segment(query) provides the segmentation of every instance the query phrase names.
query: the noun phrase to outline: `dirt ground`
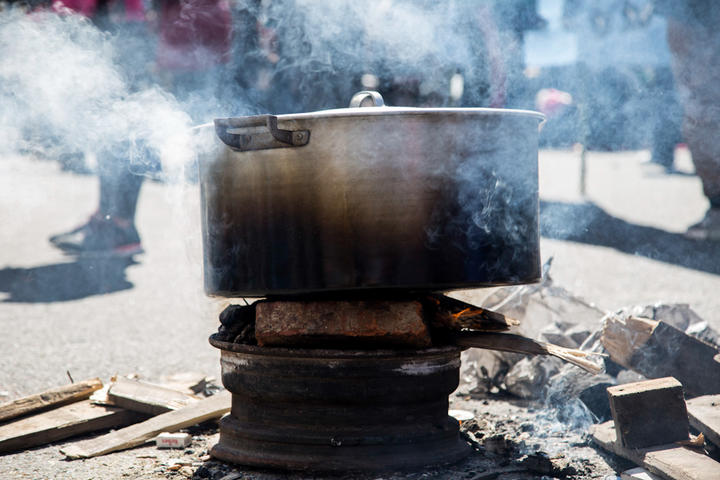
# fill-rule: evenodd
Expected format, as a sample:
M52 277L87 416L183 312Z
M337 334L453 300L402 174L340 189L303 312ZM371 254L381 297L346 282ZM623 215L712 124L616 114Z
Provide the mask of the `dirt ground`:
M551 419L543 419L542 408L527 402L496 398L475 399L461 393L451 398L451 407L474 413L477 424L469 427L473 434L465 437L474 448L467 459L456 464L430 467L417 472L390 472L367 474L322 475L263 471L230 465L207 458L207 452L217 441L216 424L211 423L189 430L193 435L192 444L184 450L158 449L151 445L95 458L72 461L62 460L59 450L70 441L6 456L0 458L0 470L6 479L84 479L106 480L123 478L134 479L212 479L279 480L337 479L376 480L463 479L475 480L496 478L502 480L548 478L588 479L601 478L631 467L629 462L606 454L594 448L583 432L570 430ZM172 467L176 462L183 464L180 468Z
M217 315L227 302L206 298L202 291L197 187L175 188L147 181L140 199L138 223L147 253L130 264L102 266L83 264L52 250L46 238L84 221L96 202L96 178L61 170L55 162L26 157L13 157L0 160L0 223L3 232L0 265L0 402L67 383L68 372L76 379L135 373L152 382L170 373L193 371L219 378L219 354L206 340L217 327ZM586 299L602 312L663 301L687 303L718 330L720 305L720 246L685 240L680 233L702 216L707 206L685 152L679 152L680 175L666 175L644 164L649 152L589 153L586 197L579 194L579 153L571 151L542 151L540 157L542 258L554 257L552 273L555 283ZM475 412L477 424L467 434L477 447L466 462L412 473L402 472L355 477L371 479L600 478L617 474L631 465L591 447L586 426L558 423L545 407L503 397L473 397L463 391L451 398L453 408ZM240 469L206 459L209 448L217 439L214 427L194 428L192 445L183 452L158 450L152 445L87 460L65 461L59 453L64 442L0 457L0 479L62 479L83 480L197 478L295 479L320 477ZM171 460L180 458L185 465L173 468Z

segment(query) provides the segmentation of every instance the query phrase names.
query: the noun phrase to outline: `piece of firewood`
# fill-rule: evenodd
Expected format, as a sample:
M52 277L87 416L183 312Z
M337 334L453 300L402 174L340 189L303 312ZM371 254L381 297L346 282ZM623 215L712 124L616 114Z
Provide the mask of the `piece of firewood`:
M93 405L89 400L84 400L13 421L0 426L0 452L16 451L54 442L78 435L97 431L127 426L146 417L139 414L115 407Z
M594 442L606 450L631 461L666 480L720 480L720 463L705 455L701 451L674 444L665 445L642 449L630 449L621 446L617 440L613 420L594 426L592 436Z
M612 360L621 365L636 371L649 378L657 378L671 376L677 379L683 386L688 397L720 393L720 350L712 345L688 334L664 322L641 318L630 317L626 319L610 316L605 322L601 339Z
M432 327L441 329L458 330L466 329L480 331L500 332L509 330L511 327L519 325L519 321L493 311L478 307L442 294L429 294L423 300L425 315Z
M575 365L591 373L595 374L603 372L603 367L589 360L588 357L596 354L574 349L570 349L512 334L502 333L458 332L453 338L455 344L462 346L534 355L551 355Z
M709 441L720 447L720 395L707 395L688 400L687 405L689 421L693 427L704 434Z
M198 401L198 397L150 383L139 380L120 377L110 386L107 394L109 402L116 406L151 415L156 415L181 408Z
M619 441L624 448L645 448L656 445L685 441L689 440L689 430L688 415L681 383L671 377L655 379L618 385L607 388L609 402Z
M103 387L102 381L98 378L87 380L51 389L43 392L20 398L10 402L0 405L0 423L20 416L50 408L68 404L88 398L95 391Z
M224 391L177 410L171 411L151 418L143 422L118 430L114 431L102 436L78 442L64 448L60 451L70 459L88 458L134 447L152 440L159 434L163 432L172 432L219 417L230 411L231 403L231 393Z

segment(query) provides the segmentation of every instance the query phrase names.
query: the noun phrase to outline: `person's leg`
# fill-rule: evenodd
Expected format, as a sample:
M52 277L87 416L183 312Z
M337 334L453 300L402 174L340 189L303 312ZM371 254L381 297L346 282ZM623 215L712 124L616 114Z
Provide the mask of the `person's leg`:
M696 172L702 183L703 192L711 205L704 220L688 229L688 236L700 239L720 239L720 91L717 87L720 82L720 31L714 28L707 28L698 22L680 22L670 19L668 23L668 38L673 60L673 66L679 95L684 112L683 127L683 135L691 153Z
M668 172L674 171L674 155L676 145L683 140L681 131L682 117L682 110L678 102L672 72L669 67L658 67L655 71L655 77L652 90L651 100L654 112L652 134L652 153L651 162L660 165Z
M128 256L143 252L134 220L139 194L144 177L136 175L130 172L128 163L122 153L125 149L117 147L118 154L108 151L101 152L98 157L99 203L98 209L87 223L69 232L51 237L50 241L61 249L71 253L115 256Z
M106 154L99 161L99 213L104 216L124 222L134 223L135 214L140 191L144 178L143 176L133 174L124 160Z

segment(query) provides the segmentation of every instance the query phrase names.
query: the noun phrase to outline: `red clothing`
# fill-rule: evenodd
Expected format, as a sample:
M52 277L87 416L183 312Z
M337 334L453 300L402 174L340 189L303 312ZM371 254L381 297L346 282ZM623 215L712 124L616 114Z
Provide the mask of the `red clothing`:
M95 15L97 8L98 0L54 0L52 4L52 11L61 12L67 9L80 14L89 18ZM117 1L123 1L126 21L145 21L145 11L141 0L114 0Z
M157 63L159 68L179 72L186 72L203 70L228 61L230 57L232 34L232 23L229 2L225 0L171 0L163 3L159 16L159 39Z

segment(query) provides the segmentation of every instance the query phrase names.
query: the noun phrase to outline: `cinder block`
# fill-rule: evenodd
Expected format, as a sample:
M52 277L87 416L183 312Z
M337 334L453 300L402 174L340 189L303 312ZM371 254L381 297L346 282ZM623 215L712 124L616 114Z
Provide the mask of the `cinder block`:
M681 383L673 377L662 378L614 386L607 389L611 411L620 444L627 448L641 448L672 443L689 439L689 421Z
M431 337L427 326L423 320L423 313L421 303L414 301L302 301L258 302L256 308L256 318L255 333L259 346L279 346L336 348L355 346L424 348L431 346Z

